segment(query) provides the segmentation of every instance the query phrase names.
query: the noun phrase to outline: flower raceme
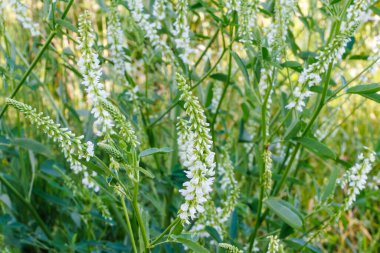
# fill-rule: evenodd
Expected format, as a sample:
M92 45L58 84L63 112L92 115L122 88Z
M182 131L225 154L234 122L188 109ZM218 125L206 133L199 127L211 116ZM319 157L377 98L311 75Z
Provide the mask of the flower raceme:
M367 18L366 11L372 1L364 0L354 0L352 5L348 8L346 18L342 24L340 30L333 40L318 54L316 62L311 64L303 70L299 77L298 81L303 87L294 93L294 99L285 107L288 109L296 108L298 111L302 112L305 105L305 99L311 96L311 92L306 89L318 84L322 81L321 74L327 71L330 65L334 65L340 62L345 51L345 47L352 37L361 23L365 22Z
M82 84L86 87L87 99L89 103L93 107L91 111L95 118L95 131L97 135L102 136L108 133L112 132L113 123L109 113L101 106L100 98L106 99L109 95L105 89L105 85L99 81L102 73L99 63L98 55L93 48L95 36L90 19L89 13L86 10L79 18L79 48L81 52L81 56L78 63L80 71L83 76Z
M84 176L82 183L89 188L94 188L95 192L99 190L99 186L91 179L86 167L76 159L84 159L88 162L94 154L94 148L93 143L89 141L85 143L82 142L83 136L78 137L68 129L64 128L57 124L48 116L44 116L42 112L38 112L30 106L21 102L8 98L7 97L6 103L24 114L27 119L34 125L45 133L55 142L60 146L65 157L69 163L72 170L77 174L83 172ZM96 172L92 172L90 176L96 176Z
M179 216L183 223L189 223L189 218L194 219L197 212L201 213L204 212L204 205L210 197L215 171L214 152L211 151L212 141L209 131L208 124L205 117L204 111L196 97L192 95L190 87L182 76L177 73L176 79L178 84L178 88L182 93L180 98L184 103L185 112L188 119L179 119L177 126L179 151L180 161L183 166L187 168L186 175L190 180L183 184L184 188L179 191L185 197L185 203L182 204L179 211Z
M356 196L364 189L365 189L368 178L368 175L372 169L375 158L375 153L371 152L366 156L362 152L358 158L358 162L346 172L343 176L338 182L343 189L347 186L347 194L344 205L344 209L347 210L351 208L356 199Z
M183 61L183 62L188 64L190 63L189 56L190 54L194 52L194 51L190 46L190 31L188 23L187 16L188 1L186 0L179 0L177 4L176 9L177 18L175 23L174 24L174 29L173 33L176 37L175 43L176 41L177 48L181 50L181 52L180 56Z
M113 69L116 73L116 74L120 76L124 76L124 74L127 69L126 62L123 56L125 55L122 47L127 45L124 39L124 35L122 30L120 21L117 10L117 5L114 3L111 4L109 13L107 25L108 25L107 34L107 39L110 46L110 58L114 65Z

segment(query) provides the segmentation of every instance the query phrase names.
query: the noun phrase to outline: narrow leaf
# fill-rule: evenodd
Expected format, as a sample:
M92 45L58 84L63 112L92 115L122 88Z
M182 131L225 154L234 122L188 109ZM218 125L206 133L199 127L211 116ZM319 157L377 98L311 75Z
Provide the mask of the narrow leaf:
M291 209L286 205L284 203L285 201L279 199L273 198L268 198L265 202L268 207L269 208L282 220L287 224L292 227L296 229L298 229L302 228L303 224L303 223L300 217Z
M324 157L330 158L335 160L336 158L336 154L324 144L315 139L304 137L300 138L298 138L297 141L306 148L317 155L321 157L326 158Z

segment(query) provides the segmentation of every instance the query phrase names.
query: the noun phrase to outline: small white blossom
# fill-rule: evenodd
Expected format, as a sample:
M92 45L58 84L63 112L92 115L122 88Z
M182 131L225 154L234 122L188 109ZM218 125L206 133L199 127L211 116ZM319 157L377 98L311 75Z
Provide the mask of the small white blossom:
M275 236L271 235L272 236L268 236L269 242L267 253L282 253L283 251L283 247L276 234Z
M189 58L190 54L194 53L196 51L190 47L190 31L188 23L187 16L188 1L186 0L180 0L177 2L176 11L177 17L175 22L174 24L174 28L173 33L176 38L175 40L176 46L180 51L180 56L184 63L188 64L192 63L191 62Z
M256 26L256 17L259 10L259 1L257 0L251 1L253 0L241 0L241 4L238 5L239 11L238 20L239 24L239 28L238 32L239 36L241 42L246 43L251 41L255 38L253 37L254 33L254 29Z
M6 98L6 103L24 114L26 118L30 121L32 125L40 129L50 138L59 145L72 170L76 174L83 172L84 177L81 181L89 188L93 188L96 192L99 188L95 181L88 176L87 168L77 159L82 159L89 161L92 156L94 156L94 147L93 143L89 141L85 143L82 142L83 136L78 137L67 128L64 128L54 122L50 117L36 111L37 110L28 105L12 99ZM94 175L93 171L92 175Z
M145 37L149 40L153 47L160 50L164 53L170 58L174 58L173 54L171 50L159 36L157 31L158 29L157 22L152 22L149 20L150 16L144 12L144 8L143 1L139 0L127 0L128 6L130 10L131 15L134 20L145 33Z
M16 18L20 23L23 27L25 29L29 30L32 36L35 37L41 35L40 31L39 30L40 28L38 23L33 22L33 21L28 15L27 17L28 9L30 9L31 8L18 0L5 0L4 2L0 2L0 13L1 15L3 11L1 11L7 7L10 7L11 11L12 9L16 15Z
M98 55L93 48L95 35L90 20L89 14L86 10L79 18L79 48L81 52L81 57L78 62L79 68L83 76L82 84L86 87L87 99L89 103L93 107L91 111L95 118L95 131L97 135L101 136L112 132L113 123L109 113L102 107L99 101L101 98L106 99L109 95L105 88L104 84L100 82L100 80L102 73L99 62Z
M364 156L362 152L358 157L358 162L346 172L343 176L338 182L344 190L347 186L346 192L346 196L344 205L344 209L347 210L351 208L356 200L357 195L366 187L366 183L368 179L368 173L372 170L373 164L375 160L375 153L369 152L368 156Z
M182 92L180 99L184 101L185 110L188 120L180 119L177 124L179 153L180 159L183 166L187 168L186 175L189 180L183 184L184 188L179 191L186 200L181 206L179 212L179 216L183 222L187 223L189 219L195 219L197 213L201 213L205 211L204 204L209 200L214 180L214 171L215 165L214 158L215 154L211 150L212 146L212 142L205 116L204 111L196 97L191 94L190 87L182 76L177 74L178 89Z

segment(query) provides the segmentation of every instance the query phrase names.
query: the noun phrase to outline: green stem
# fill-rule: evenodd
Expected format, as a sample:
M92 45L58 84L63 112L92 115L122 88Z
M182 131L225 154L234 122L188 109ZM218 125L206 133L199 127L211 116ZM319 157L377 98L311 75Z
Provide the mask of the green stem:
M50 231L47 226L39 215L37 211L35 209L31 204L31 203L24 198L2 175L0 175L0 181L17 197L29 210L43 231L46 236L51 240L53 240L53 236L51 235Z
M57 31L53 30L50 34L45 43L31 64L28 69L23 76L20 82L12 93L10 97L10 98L14 98L31 73L34 68L37 64L46 50L57 33ZM74 0L70 0L69 4L67 6L64 11L64 12L61 17L62 21L66 16L73 3ZM0 120L8 108L8 107L7 103L2 110L0 114Z
M152 247L154 245L161 239L169 232L171 228L178 224L180 221L179 217L177 217L161 234L150 243L150 247Z
M132 201L133 209L134 209L137 220L138 223L140 228L144 243L145 248L145 252L149 252L149 241L144 223L141 215L138 203L138 190L139 188L138 183L135 183L134 190L134 196Z
M130 221L127 208L125 202L124 198L122 196L121 201L125 217L127 224L128 230L130 235L132 246L134 253L137 253L137 250L135 241L134 237L133 232Z

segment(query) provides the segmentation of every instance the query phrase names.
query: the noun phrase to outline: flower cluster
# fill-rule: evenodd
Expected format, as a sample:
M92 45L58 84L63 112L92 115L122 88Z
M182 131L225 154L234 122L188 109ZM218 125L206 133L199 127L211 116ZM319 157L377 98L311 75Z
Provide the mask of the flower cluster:
M280 241L276 235L275 236L271 235L272 236L268 236L269 242L267 253L284 253L283 246Z
M159 28L156 22L150 22L149 19L149 15L144 13L144 8L143 1L139 0L127 0L128 6L130 10L133 19L140 27L145 33L145 37L150 41L153 47L161 51L171 58L173 58L172 52L170 49L160 38L157 31Z
M217 245L221 248L225 249L227 252L232 253L243 253L243 251L238 249L237 247L230 244L224 243L220 243Z
M81 56L78 62L79 68L84 78L82 83L86 88L88 102L93 106L91 111L95 118L95 131L97 135L101 136L106 134L112 132L113 123L109 113L101 106L100 99L102 98L106 99L109 95L105 88L104 84L99 81L102 74L98 57L99 57L95 50L93 48L95 35L91 25L89 14L86 10L79 18L79 48L81 51Z
M153 10L153 14L157 19L161 21L165 19L166 15L166 4L167 4L165 0L156 0L154 3Z
M273 23L269 27L269 31L267 37L269 50L272 55L276 55L278 60L279 54L285 45L286 37L288 28L292 14L294 11L295 2L292 0L276 0L275 7L275 19Z
M123 48L126 44L124 39L124 35L122 30L120 21L117 10L117 5L114 3L111 4L109 13L107 25L108 25L107 34L107 39L110 46L110 58L114 65L113 69L116 73L116 74L120 76L124 76L125 71L127 70L126 60L124 56L125 54Z
M201 237L207 237L210 235L206 231L206 226L210 226L216 229L222 238L223 237L225 225L232 213L238 201L239 195L240 190L234 174L234 168L227 152L224 149L220 158L220 162L218 165L218 176L220 184L221 191L223 195L222 205L220 207L216 207L211 201L205 208L205 212L199 218L195 223L191 231L197 233Z
M239 27L238 34L241 42L246 43L252 41L254 38L254 29L256 25L256 20L259 7L259 1L257 0L252 1L250 0L241 0L241 4L239 6L239 18L238 16Z
M285 107L288 109L296 108L298 111L302 111L305 106L304 100L312 95L309 91L305 90L305 86L311 87L320 83L322 79L321 74L327 71L330 64L336 64L340 62L345 51L346 44L348 43L360 24L366 20L366 15L364 14L368 7L371 1L363 0L355 0L353 4L348 8L346 20L343 23L339 32L332 41L316 57L317 61L303 70L299 77L299 82L303 87L296 92L294 92L294 99Z
M82 143L83 136L78 137L68 129L64 128L57 124L48 116L44 116L42 112L37 112L35 109L28 105L12 99L6 98L6 103L24 114L27 119L35 126L43 131L50 138L59 145L72 170L77 174L81 172L87 173L82 181L84 185L97 191L100 190L98 186L89 176L84 165L77 160L79 159L85 159L87 162L94 154L94 148L93 143L89 141L86 143Z
M228 13L232 12L233 11L239 11L240 9L241 4L241 0L227 0L226 2L226 6Z
M186 0L179 0L177 4L176 9L177 18L174 24L174 28L173 33L176 38L175 41L177 48L181 51L180 56L184 63L189 64L191 63L189 59L189 55L195 51L190 47L190 31L188 23L187 16L188 1Z
M131 123L129 122L116 106L115 106L111 103L105 99L101 99L100 102L103 108L110 114L112 118L115 123L115 127L119 130L119 135L128 143L135 147L140 144L138 143L137 137Z
M186 175L190 180L183 184L184 189L179 190L185 199L185 203L182 204L178 214L183 222L187 223L189 218L194 219L197 212L204 213L204 205L207 201L212 190L212 186L214 179L214 171L215 165L214 158L215 154L211 151L212 145L212 140L209 131L208 124L206 120L204 111L196 97L192 95L190 87L186 82L183 76L177 73L176 79L178 84L178 88L182 93L180 99L185 102L184 104L186 115L189 119L179 119L177 126L179 138L178 136L179 155L182 165L187 168Z
M271 151L268 149L267 148L264 152L264 170L262 183L268 195L272 187L272 159L271 155L272 155Z
M12 8L16 15L16 19L20 22L24 29L28 29L33 37L38 36L41 34L39 30L39 25L38 23L34 23L32 19L26 15L28 12L29 7L22 3L18 0L5 0L4 2L0 3L0 14L3 14L1 13L2 11L1 10L7 8L5 7L9 7Z
M375 160L375 153L371 152L365 157L363 153L361 153L358 158L358 162L344 174L342 178L338 182L343 189L347 187L346 197L344 205L344 209L347 210L351 208L355 200L357 195L364 189L365 189L368 177L369 172L372 170L373 164Z

